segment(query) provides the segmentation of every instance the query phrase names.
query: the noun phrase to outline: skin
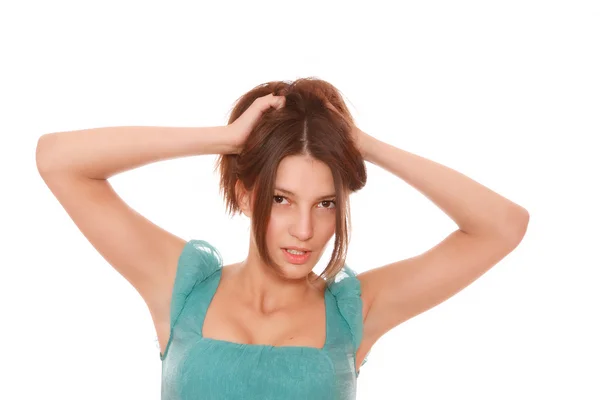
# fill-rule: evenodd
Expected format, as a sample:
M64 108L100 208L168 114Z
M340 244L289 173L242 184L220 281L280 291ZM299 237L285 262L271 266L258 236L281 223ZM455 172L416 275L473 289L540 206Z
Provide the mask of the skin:
M307 278L315 275L312 271L335 231L335 203L327 200L335 200L334 196L319 200L322 196L335 194L333 178L329 166L308 156L288 156L279 164L274 187L290 190L294 195L287 194L279 190L275 190L270 221L267 230L267 245L269 253L275 262L282 267L280 276L260 260L256 244L252 234L247 258L240 263L224 267L224 275L236 290L236 296L250 308L260 314L269 314L273 312L301 307L306 300L318 294L323 297L321 284L310 283ZM310 259L303 265L297 265L287 262L281 248L295 246L311 249ZM251 195L247 192L240 192L241 208L245 215L252 219L250 199Z
M264 110L270 107L282 108L284 99L270 95L256 100L236 122L225 127L208 128L116 127L67 132L47 134L40 138L36 152L36 163L45 182L83 233L108 262L135 287L149 307L163 352L169 338L170 304L179 258L186 241L158 227L132 210L117 196L107 179L118 173L167 158L205 154L227 154L237 152ZM460 227L434 247L415 256L359 273L363 304L364 337L356 355L356 367L360 365L367 352L380 337L391 329L453 296L484 274L519 244L527 230L529 215L527 210L455 170L371 137L354 126L351 134L364 159L390 172L422 193L450 217ZM322 315L322 292L312 297L306 278L322 254L325 245L333 234L333 217L317 207L316 196L325 194L333 188L330 172L317 163L305 163L290 159L281 165L291 164L294 168L280 168L277 184L287 184L297 195L275 206L268 237L269 252L278 263L284 266L283 277L279 277L260 263L254 244L250 244L248 258L240 264L223 268L222 282L206 316L204 332L210 336L237 342L306 345L315 345L325 320L315 321L315 315ZM282 262L280 247L300 245L314 250L312 259L302 268ZM235 296L244 299L254 312L246 313ZM272 318L259 318L278 309L287 311ZM250 206L243 211L250 217ZM141 154L139 143L145 143Z

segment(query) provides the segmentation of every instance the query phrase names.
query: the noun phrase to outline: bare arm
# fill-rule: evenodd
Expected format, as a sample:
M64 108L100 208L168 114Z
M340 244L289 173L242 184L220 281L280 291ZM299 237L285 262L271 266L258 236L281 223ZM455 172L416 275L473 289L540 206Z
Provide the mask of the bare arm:
M161 351L165 349L169 336L170 301L179 258L186 241L156 225L125 203L113 189L107 178L118 173L160 160L195 155L228 153L233 147L228 127L190 128L148 127L111 127L46 134L39 139L36 151L36 163L41 176L53 194L79 229L103 258L125 278L143 298L149 309L158 335Z
M106 127L46 134L40 137L36 151L36 163L41 174L60 171L95 179L106 179L116 174L154 162L186 156L209 154L225 154L233 151L232 138L227 126L211 127L168 127L123 126L119 127Z

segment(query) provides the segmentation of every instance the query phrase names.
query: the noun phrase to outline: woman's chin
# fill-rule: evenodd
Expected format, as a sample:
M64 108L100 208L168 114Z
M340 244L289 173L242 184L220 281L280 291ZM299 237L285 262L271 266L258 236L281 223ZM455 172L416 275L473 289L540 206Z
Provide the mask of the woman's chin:
M280 261L280 265L283 269L281 271L286 278L291 279L303 279L312 274L314 274L311 270L315 267L311 264L301 264L303 265L291 264L284 260Z

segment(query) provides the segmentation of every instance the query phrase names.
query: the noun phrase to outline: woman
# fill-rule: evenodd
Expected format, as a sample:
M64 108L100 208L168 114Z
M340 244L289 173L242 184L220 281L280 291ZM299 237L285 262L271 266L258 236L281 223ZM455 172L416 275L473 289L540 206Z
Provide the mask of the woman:
M256 87L238 99L227 126L203 128L117 127L48 134L39 139L36 157L41 176L85 236L105 259L136 288L148 306L158 335L163 371L162 399L355 399L357 375L374 343L392 328L448 299L490 269L518 245L528 226L527 210L452 169L379 141L357 128L337 89L325 81L308 78L289 82L270 82ZM161 229L127 206L112 189L107 180L112 175L156 161L199 154L219 154L220 188L230 213L243 213L252 223L248 256L244 261L224 266L218 250L205 240L184 240ZM458 224L459 228L426 253L357 274L345 264L350 224L348 196L366 185L365 160L384 168L419 190ZM335 232L333 256L320 276L311 272Z

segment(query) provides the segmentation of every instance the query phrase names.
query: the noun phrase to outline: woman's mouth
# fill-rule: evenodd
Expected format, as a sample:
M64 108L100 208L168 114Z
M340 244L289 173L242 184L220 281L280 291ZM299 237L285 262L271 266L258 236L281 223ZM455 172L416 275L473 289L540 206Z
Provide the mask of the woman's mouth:
M303 264L309 259L312 252L310 251L306 251L304 252L291 249L287 249L283 248L282 250L285 256L288 261L289 262L293 264Z

